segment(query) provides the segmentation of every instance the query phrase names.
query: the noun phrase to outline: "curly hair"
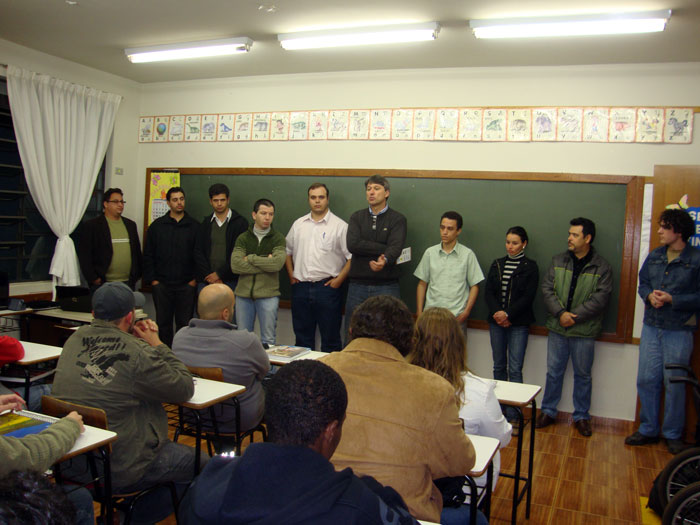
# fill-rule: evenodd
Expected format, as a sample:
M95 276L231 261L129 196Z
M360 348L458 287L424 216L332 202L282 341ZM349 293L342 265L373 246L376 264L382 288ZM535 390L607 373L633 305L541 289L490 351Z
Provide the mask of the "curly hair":
M290 363L280 369L269 382L266 392L265 409L265 420L271 442L287 445L308 446L313 445L321 434L330 423L337 420L342 424L347 406L347 392L344 382L338 373L320 361L310 360L299 360Z
M405 357L410 351L413 328L413 316L403 302L396 297L385 295L379 295L367 299L356 308L352 315L350 326L350 339L367 338L381 340L393 346Z
M431 371L443 377L454 387L458 405L461 404L461 399L464 388L463 374L468 371L466 342L461 329L454 315L446 308L433 307L426 310L418 317L413 338L413 347L407 358L408 362Z
M659 218L659 225L666 229L670 229L674 232L680 234L684 242L687 243L689 238L695 233L695 223L687 211L679 209L666 209L661 214Z
M0 523L11 525L72 525L75 520L75 509L64 492L42 474L34 471L14 471L0 480Z

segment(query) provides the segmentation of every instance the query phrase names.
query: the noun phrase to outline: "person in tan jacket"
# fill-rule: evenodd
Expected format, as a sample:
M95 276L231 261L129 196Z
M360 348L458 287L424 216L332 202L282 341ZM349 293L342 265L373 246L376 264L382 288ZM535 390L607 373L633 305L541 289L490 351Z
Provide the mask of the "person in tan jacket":
M410 352L413 330L413 318L405 304L398 299L385 295L368 298L353 313L350 325L351 341L345 349L324 357L323 362L337 371L346 385L349 401L341 440L331 460L337 470L350 467L359 475L368 475L393 488L402 496L413 517L440 523L456 510L468 523L468 507L443 511L441 493L432 481L444 477L464 476L476 461L474 448L462 428L453 388L445 379L427 370L407 363L404 358Z

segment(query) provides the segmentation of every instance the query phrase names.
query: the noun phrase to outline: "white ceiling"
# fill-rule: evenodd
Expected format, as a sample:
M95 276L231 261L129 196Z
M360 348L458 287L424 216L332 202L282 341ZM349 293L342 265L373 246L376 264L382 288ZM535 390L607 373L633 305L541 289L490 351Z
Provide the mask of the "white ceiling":
M78 0L75 6L63 0L0 0L0 37L18 44L143 83L223 77L295 73L410 68L650 63L700 61L700 0ZM665 32L645 35L492 41L475 40L468 27L468 19L619 10L649 10L671 8L673 14ZM276 34L315 28L353 24L389 23L394 21L439 22L442 28L437 41L411 44L323 50L283 51L277 43ZM249 53L230 57L150 64L130 64L123 53L124 48L248 35L255 41ZM273 5L277 8L272 13L265 9Z

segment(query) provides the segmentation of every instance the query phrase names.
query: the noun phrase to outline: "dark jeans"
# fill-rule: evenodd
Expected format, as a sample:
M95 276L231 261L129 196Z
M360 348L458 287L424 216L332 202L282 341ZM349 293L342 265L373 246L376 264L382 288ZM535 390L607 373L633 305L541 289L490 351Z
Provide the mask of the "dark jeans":
M350 322L354 309L370 297L381 295L389 295L400 299L400 288L398 280L386 283L382 282L375 285L367 285L354 282L350 282L345 306L344 336L346 346L350 339L349 332Z
M316 325L318 325L321 336L321 350L325 352L339 351L343 348L340 334L342 315L342 287L335 289L330 286L325 286L328 280L314 282L302 282L292 285L291 289L292 295L291 299L293 328L296 338L296 345L315 349L315 339Z
M188 325L193 313L196 291L196 287L188 284L174 285L169 285L160 283L152 287L152 295L156 310L156 322L159 328L159 333L161 341L170 347L174 336L173 327L173 317L175 321L176 330Z

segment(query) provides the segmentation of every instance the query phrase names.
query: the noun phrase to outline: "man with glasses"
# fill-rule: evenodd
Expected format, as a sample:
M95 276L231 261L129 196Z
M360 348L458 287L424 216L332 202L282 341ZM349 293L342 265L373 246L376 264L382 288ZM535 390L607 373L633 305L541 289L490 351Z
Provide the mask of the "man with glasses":
M133 289L142 273L142 260L141 247L135 222L122 216L125 203L122 190L118 188L110 188L105 191L103 199L104 214L84 223L82 227L78 249L78 256L82 272L92 291L106 282L123 282Z

